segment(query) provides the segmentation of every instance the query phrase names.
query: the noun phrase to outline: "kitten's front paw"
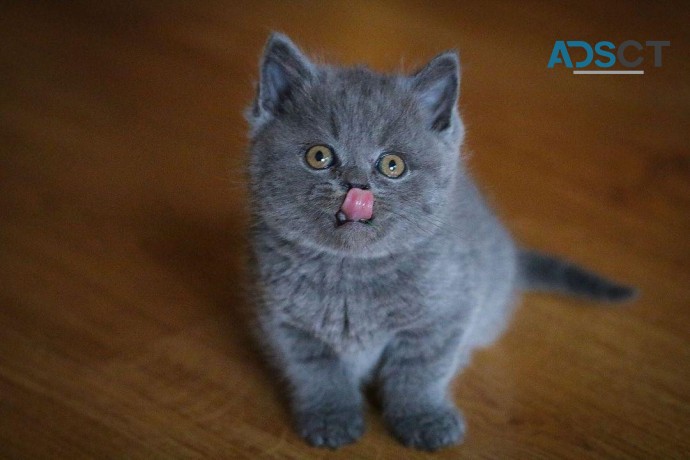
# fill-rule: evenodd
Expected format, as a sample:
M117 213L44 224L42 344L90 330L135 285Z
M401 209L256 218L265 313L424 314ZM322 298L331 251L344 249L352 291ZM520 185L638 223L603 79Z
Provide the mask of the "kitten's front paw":
M299 432L302 437L310 444L317 447L326 447L334 449L344 445L352 443L361 437L364 431L364 422L361 411L359 408L341 410L337 412L307 412L298 414L296 418Z
M391 430L397 439L406 446L429 451L434 451L444 447L460 443L464 437L465 427L463 418L455 408L448 407L437 410L414 415L389 417L388 422Z

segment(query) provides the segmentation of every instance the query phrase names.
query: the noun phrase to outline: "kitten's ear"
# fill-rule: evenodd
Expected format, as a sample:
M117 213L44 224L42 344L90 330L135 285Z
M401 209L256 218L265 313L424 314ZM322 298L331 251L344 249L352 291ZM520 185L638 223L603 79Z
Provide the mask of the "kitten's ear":
M315 71L314 66L293 43L286 35L274 32L268 39L261 62L260 77L253 115L258 117L265 113L276 115L282 112L283 105L291 93L313 78Z
M429 127L436 131L443 131L450 126L454 109L456 105L459 93L460 69L458 54L454 51L448 51L437 56L425 67L412 76L412 86L419 99L420 104L429 117Z

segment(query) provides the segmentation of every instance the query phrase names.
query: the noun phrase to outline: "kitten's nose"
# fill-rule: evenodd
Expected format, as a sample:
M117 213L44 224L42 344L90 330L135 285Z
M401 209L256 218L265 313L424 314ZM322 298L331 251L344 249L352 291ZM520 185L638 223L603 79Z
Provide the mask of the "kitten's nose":
M347 170L342 173L341 179L342 183L346 186L348 190L355 188L363 190L368 190L370 187L367 178L366 173L361 170L357 168L353 168Z
M361 183L354 183L346 182L345 184L348 188L348 190L354 188L360 189L363 190L367 190L371 187L367 184Z

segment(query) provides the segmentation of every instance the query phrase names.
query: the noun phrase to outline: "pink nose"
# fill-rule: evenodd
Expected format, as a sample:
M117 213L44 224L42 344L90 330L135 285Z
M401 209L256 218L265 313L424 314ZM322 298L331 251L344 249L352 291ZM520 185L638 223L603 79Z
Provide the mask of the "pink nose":
M341 207L341 211L346 215L347 219L352 221L367 220L371 219L373 212L374 195L371 191L358 188L350 188Z

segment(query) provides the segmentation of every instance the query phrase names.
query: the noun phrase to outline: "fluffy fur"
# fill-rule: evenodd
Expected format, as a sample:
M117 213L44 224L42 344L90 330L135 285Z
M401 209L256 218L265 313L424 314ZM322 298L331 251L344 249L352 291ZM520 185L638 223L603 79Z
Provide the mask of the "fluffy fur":
M343 68L313 64L285 35L273 34L265 47L255 102L247 113L251 128L250 176L253 219L252 237L257 287L259 335L273 363L287 380L293 414L299 433L312 445L334 448L354 441L364 432L361 386L370 383L377 387L385 420L393 435L406 445L431 451L461 441L465 429L463 419L448 394L448 386L456 371L468 361L471 349L492 343L506 326L518 290L531 288L559 290L607 300L627 299L633 291L550 256L520 250L485 203L467 173L459 153L465 132L456 107L460 75L457 53L442 53L414 75L381 75L363 67ZM338 226L335 217L347 191L355 183L369 188L375 196L374 217L370 224L355 223ZM316 143L331 146L338 161L326 170L312 170L304 160L305 150ZM408 171L398 179L387 178L376 170L376 160L385 152L394 152L405 160Z

